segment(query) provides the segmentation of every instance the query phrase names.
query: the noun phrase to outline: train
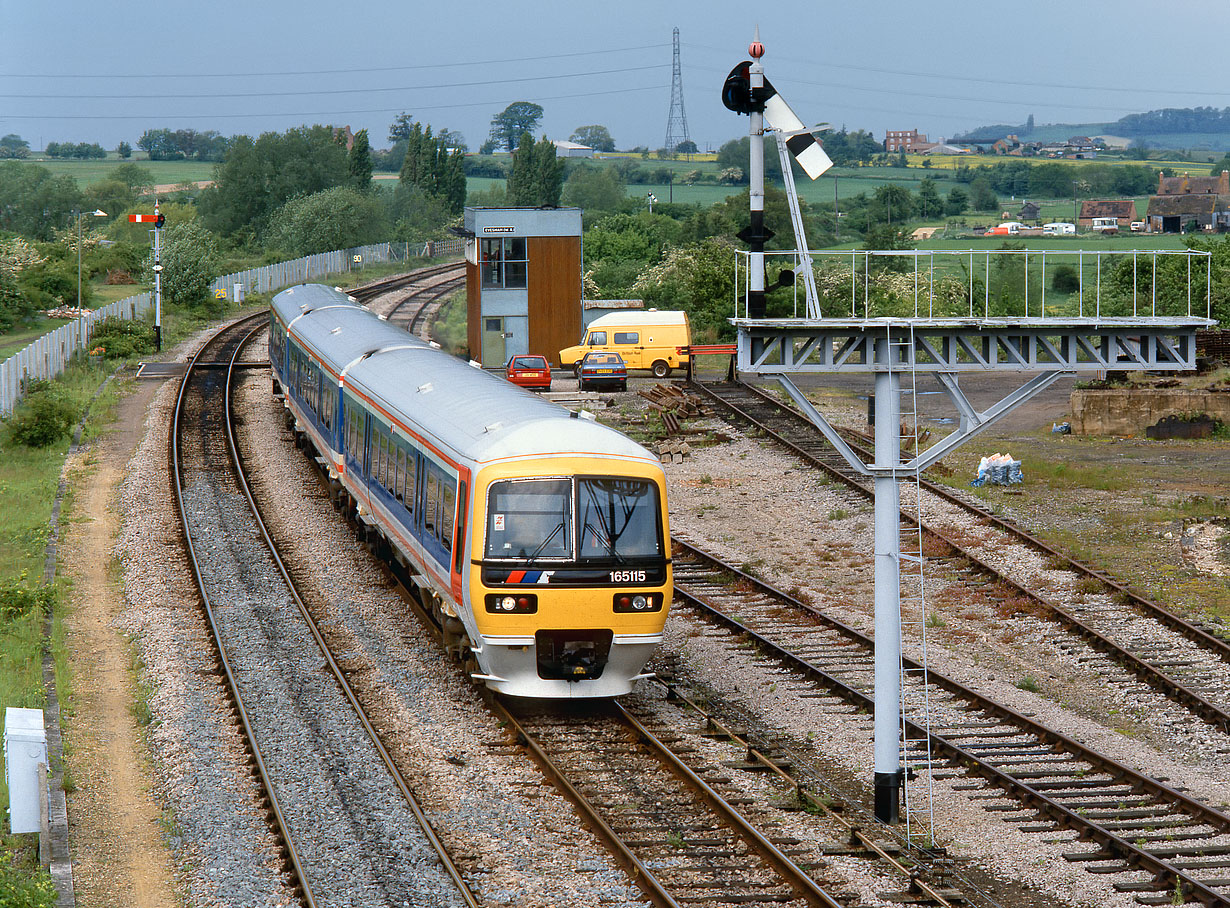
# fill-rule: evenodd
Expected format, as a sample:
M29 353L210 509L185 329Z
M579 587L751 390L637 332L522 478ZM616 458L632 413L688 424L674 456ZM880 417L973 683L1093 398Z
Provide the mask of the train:
M562 699L609 698L630 692L662 638L673 590L665 477L657 457L621 433L498 377L388 323L337 288L303 283L276 294L270 306L269 351L274 395L281 400L297 434L327 472L331 492L371 544L402 567L413 592L441 629L447 652L466 663L474 679L507 696Z

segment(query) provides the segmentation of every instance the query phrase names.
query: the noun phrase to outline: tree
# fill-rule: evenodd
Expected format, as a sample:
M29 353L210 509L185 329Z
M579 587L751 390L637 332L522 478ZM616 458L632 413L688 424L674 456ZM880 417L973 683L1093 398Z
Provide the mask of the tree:
M335 141L331 127L317 125L296 127L283 134L265 133L254 141L246 136L236 136L231 143L225 161L215 169L215 185L202 191L199 203L202 218L210 229L223 234L249 233L253 239L263 230L273 212L295 196L312 194L347 182L350 178L346 149Z
M29 156L29 144L17 134L9 134L0 138L0 159L8 158L11 159L23 159Z
M121 141L116 148L117 153L121 159L127 160L131 157L132 149L131 145L125 141Z
M437 139L441 146L451 151L459 151L464 154L468 151L468 146L465 140L464 135L457 131L444 128L437 133Z
M613 168L585 164L575 168L569 176L563 187L562 197L566 204L582 208L588 214L592 212L609 212L617 210L626 197L626 186Z
M899 185L893 184L887 184L877 188L874 194L874 201L878 211L873 217L879 221L886 221L891 225L895 223L899 225L907 220L912 216L914 209L914 199L909 190Z
M967 193L959 187L953 187L950 191L944 206L944 214L948 216L958 216L965 213L969 205L969 197Z
M118 166L111 172L111 179L122 182L137 193L143 193L151 189L155 184L152 172L146 167L133 163L126 163Z
M972 209L980 211L993 211L998 209L999 205L998 197L986 179L980 176L970 184L970 202Z
M735 285L732 262L735 258L735 249L728 239L712 238L692 245L671 248L660 263L644 271L633 286L631 292L645 301L645 305L668 309L683 309L688 311L694 338L734 339L734 329L728 322Z
M82 194L74 178L68 175L54 175L45 167L31 163L8 161L0 164L0 229L12 231L32 239L52 240L55 229L68 228L72 223L72 211L82 205Z
M404 142L408 139L414 122L410 115L403 111L394 120L389 129L388 140L392 143Z
M169 303L187 306L196 306L209 301L209 285L217 275L219 258L217 246L211 234L193 219L185 223L177 224L165 230L161 249L162 277L162 290Z
M526 101L515 101L491 119L490 139L495 145L511 152L517 147L524 133L534 134L544 113L542 106Z
M563 160L557 158L555 145L544 136L538 143L534 143L529 132L522 132L519 146L513 154L512 167L508 181L508 196L513 205L557 207L561 198L565 165Z
M929 178L925 178L920 182L916 204L919 216L925 219L931 219L939 217L943 212L944 204L936 188L935 181Z
M293 257L369 244L385 238L389 227L383 206L368 193L351 186L337 186L312 195L293 199L276 212L271 221L266 244Z
M359 192L370 193L372 186L372 173L373 169L368 138L367 129L362 129L356 134L347 158L350 185Z
M613 152L617 149L615 143L608 129L604 125L591 125L578 127L570 137L570 141L576 142L602 152Z
M694 154L698 153L698 148L695 142L691 140L686 140L679 143L673 149L675 153L682 154Z
M413 122L405 139L406 151L399 176L399 185L406 187L415 186L424 196L440 199L454 216L464 209L466 194L464 152L454 146L450 152L447 138L433 137L431 127L427 126L425 131L420 123Z

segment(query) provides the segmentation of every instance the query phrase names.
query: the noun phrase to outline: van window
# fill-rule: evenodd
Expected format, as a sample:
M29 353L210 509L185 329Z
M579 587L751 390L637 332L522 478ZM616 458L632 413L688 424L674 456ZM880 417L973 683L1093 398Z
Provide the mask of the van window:
M614 332L614 344L635 344L639 343L639 332Z
M605 345L607 342L606 338L607 336L605 331L591 331L588 338L587 345Z

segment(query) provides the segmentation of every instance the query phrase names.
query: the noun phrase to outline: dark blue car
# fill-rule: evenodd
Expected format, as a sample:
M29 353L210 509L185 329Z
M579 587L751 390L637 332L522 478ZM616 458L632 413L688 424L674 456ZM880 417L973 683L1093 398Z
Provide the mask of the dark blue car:
M604 352L590 352L583 358L578 369L580 391L596 390L603 388L613 388L620 391L627 391L627 369L623 359L618 353Z

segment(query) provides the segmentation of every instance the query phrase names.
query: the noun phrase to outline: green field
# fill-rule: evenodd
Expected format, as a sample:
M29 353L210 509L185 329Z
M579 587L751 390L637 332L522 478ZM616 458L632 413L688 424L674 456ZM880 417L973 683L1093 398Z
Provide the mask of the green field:
M171 185L212 179L215 165L211 162L130 160L126 162L113 156L104 160L82 161L29 159L58 175L63 174L73 176L82 187L108 179L115 168L125 163L134 163L150 171L156 185Z

